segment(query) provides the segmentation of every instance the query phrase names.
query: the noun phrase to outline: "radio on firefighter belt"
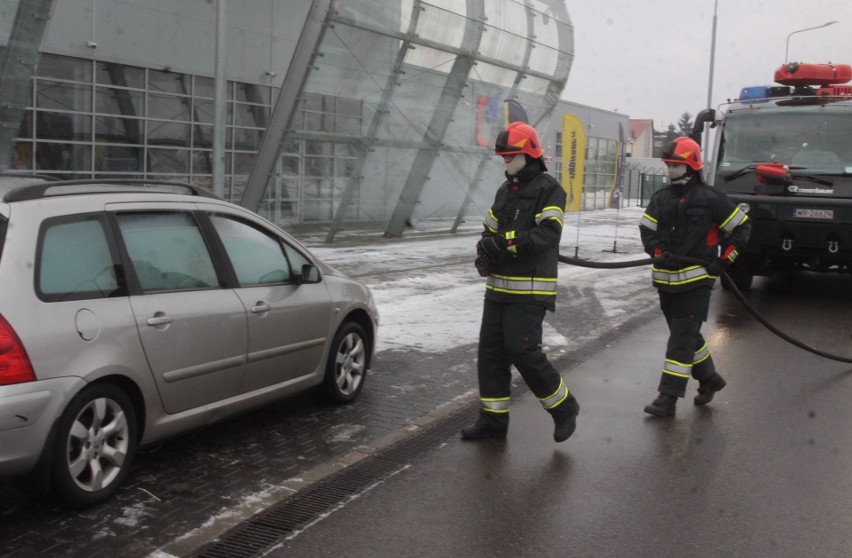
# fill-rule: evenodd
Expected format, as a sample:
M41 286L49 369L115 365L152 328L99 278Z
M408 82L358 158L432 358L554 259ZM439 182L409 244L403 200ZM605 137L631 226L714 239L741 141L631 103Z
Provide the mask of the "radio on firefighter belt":
M767 321L749 302L728 276L723 268L720 273L723 278L727 278L729 287L735 295L738 300L752 316L773 333L790 343L802 349L827 359L848 363L852 363L852 357L845 357L836 355L816 349L786 334ZM613 262L595 262L559 255L558 260L563 263L591 268L612 269L634 267L650 264L662 264L666 257L655 257L629 261ZM683 263L695 265L707 266L709 262L702 259L675 255L670 257ZM479 263L476 268L479 269Z

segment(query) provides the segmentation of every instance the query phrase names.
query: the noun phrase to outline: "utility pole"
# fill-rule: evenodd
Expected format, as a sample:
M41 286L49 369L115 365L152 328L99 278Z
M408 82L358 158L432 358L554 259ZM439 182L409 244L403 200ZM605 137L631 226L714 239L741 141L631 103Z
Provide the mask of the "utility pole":
M213 193L223 198L225 197L224 179L225 175L225 162L226 116L227 97L225 73L225 44L226 20L225 15L226 5L225 0L216 0L216 24L215 43L214 114L213 166L212 171L213 182L212 187Z
M710 59L707 102L707 108L712 108L712 94L714 74L715 51L717 23L717 14L718 0L715 0L714 5L714 11L712 29L712 34Z

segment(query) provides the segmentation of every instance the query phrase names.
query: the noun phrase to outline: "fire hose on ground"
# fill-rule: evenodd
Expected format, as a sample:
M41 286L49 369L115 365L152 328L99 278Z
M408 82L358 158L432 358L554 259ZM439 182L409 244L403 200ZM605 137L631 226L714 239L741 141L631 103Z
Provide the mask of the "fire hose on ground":
M784 340L802 349L827 359L848 363L852 363L852 358L835 355L812 347L799 340L794 338L780 330L772 324L753 307L734 283L725 270L721 270L722 278L728 281L727 285L734 294L737 299L752 316L773 333ZM559 255L559 261L567 264L591 268L612 269L635 267L663 262L663 258L658 257L616 262L597 262ZM706 260L681 256L674 256L683 263L703 266L707 264Z

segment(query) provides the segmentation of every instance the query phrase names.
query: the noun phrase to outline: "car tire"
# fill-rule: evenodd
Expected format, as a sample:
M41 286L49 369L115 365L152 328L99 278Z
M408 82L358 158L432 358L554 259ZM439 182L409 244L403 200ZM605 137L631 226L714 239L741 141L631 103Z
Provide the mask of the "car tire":
M97 505L111 498L127 477L136 452L138 427L135 410L128 396L117 386L110 384L95 384L83 390L72 400L59 420L55 438L51 476L54 495L64 505L74 508L83 508Z
M350 322L342 325L336 334L330 348L325 371L324 380L319 390L320 397L328 402L338 404L351 402L358 396L363 387L367 373L368 351L365 332L361 326L354 322Z

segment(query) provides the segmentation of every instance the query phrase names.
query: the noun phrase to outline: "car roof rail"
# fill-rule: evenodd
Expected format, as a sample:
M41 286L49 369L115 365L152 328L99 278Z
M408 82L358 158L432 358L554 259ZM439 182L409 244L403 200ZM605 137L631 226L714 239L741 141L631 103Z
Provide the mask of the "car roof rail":
M188 183L157 180L137 179L122 179L83 179L52 181L22 186L10 190L2 199L7 202L13 202L40 199L55 196L106 193L166 193L191 195L221 200L221 198L209 190Z
M40 179L47 181L59 181L62 180L53 175L42 174L26 172L20 172L12 171L6 170L8 171L0 171L0 177L28 178Z

